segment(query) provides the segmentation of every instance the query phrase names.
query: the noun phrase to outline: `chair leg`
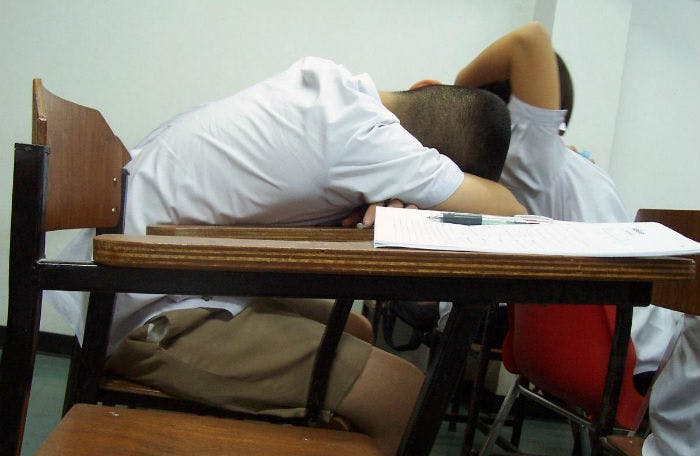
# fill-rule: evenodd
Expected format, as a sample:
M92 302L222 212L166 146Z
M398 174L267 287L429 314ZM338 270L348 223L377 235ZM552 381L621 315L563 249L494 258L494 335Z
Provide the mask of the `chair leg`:
M581 455L593 455L593 447L591 442L594 437L592 431L583 425L579 425L580 427L580 431L581 435L580 439L581 445Z
M13 183L11 229L9 257L6 336L0 359L0 402L2 409L0 413L0 438L2 454L20 454L29 397L32 382L42 304L42 293L34 266L36 261L44 256L44 245L45 239L42 229L42 214L49 148L36 145L15 144Z
M591 431L584 425L573 421L569 421L572 430L573 440L573 446L571 456L589 456L592 454L591 437Z
M72 351L66 389L64 397L63 411L62 415L66 414L74 404L78 402L79 376L79 370L78 366L82 359L81 356L81 348L77 338L74 338L74 345Z
M67 386L63 414L67 413L74 403L98 403L99 381L103 371L108 341L107 337L108 331L104 328L109 328L112 320L114 305L115 293L94 292L90 294L85 328L84 343L82 347L76 342L72 356Z
M571 428L573 440L573 445L571 453L571 456L580 456L582 453L582 434L583 430L581 425L572 421L569 421L569 425Z
M461 380L458 385L453 395L451 405L451 409L452 415L456 416L459 415L462 399L462 394L464 386L465 374L466 370L466 366L461 375ZM448 430L452 432L456 431L456 426L457 420L448 418Z
M514 447L519 447L526 411L526 409L524 401L517 401L513 408L513 423L510 441ZM517 382L523 387L527 387L529 383L524 377L518 377Z
M505 397L503 402L492 424L486 439L479 452L479 456L487 455L491 453L502 428L508 416L520 393L520 386L519 381L515 381Z

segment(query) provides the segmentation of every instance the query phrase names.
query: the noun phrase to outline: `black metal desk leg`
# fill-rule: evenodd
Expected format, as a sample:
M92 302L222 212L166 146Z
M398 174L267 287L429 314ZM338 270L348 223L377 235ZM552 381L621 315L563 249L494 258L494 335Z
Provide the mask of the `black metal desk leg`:
M454 302L445 330L428 371L414 411L403 437L398 454L415 456L428 455L430 452L452 394L461 378L461 373L467 361L467 355L469 350L470 330L473 322L469 311L470 307L484 307L488 304L482 301L469 302L465 301Z
M490 358L490 353L495 341L493 336L494 330L492 322L499 304L490 304L487 308L483 324L483 329L481 341L481 349L478 359L478 365L475 378L473 382L472 392L470 396L469 409L465 428L463 444L461 451L462 456L469 455L473 447L474 439L479 417L479 413L484 392L484 384Z
M624 368L629 344L633 310L631 304L618 304L616 313L615 330L613 337L610 356L603 395L600 414L594 424L594 434L600 438L611 433L615 422L617 407L619 399ZM591 442L593 454L600 454L601 450L599 442L595 439Z

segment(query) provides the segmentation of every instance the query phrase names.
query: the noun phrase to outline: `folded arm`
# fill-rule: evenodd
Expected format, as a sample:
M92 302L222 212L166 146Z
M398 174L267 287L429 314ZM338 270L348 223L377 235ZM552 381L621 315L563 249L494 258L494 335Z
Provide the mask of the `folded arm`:
M443 202L430 208L423 208L433 210L489 214L494 215L511 215L527 213L526 209L519 203L507 188L493 181L465 173L463 181L454 193ZM364 226L369 227L373 226L376 212L376 206L384 206L409 208L416 208L415 204L407 204L395 199L384 202L371 204L366 207L356 209L341 222L342 226L349 227L361 222Z

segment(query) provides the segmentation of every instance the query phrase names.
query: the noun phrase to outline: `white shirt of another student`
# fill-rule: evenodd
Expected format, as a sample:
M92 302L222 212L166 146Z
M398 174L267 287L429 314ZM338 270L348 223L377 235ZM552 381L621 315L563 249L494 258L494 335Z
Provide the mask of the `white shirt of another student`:
M525 103L512 95L508 105L511 116L511 142L500 182L512 191L521 204L525 206L530 213L568 221L603 222L621 222L628 221L627 213L611 178L598 166L586 158L568 148L557 134L559 126L564 121L565 111L540 109Z
M125 217L125 233L142 234L152 224L251 224L289 226L336 224L353 209L366 203L395 198L424 207L431 207L447 199L463 181L463 174L456 164L433 149L425 148L399 124L398 119L382 105L378 92L368 74L353 75L342 66L327 60L308 57L296 62L287 70L230 97L196 107L165 122L131 151L132 160L125 166L129 173ZM224 308L234 315L246 307L247 298L121 294L117 296L109 352L132 330L162 312L176 309L198 307Z

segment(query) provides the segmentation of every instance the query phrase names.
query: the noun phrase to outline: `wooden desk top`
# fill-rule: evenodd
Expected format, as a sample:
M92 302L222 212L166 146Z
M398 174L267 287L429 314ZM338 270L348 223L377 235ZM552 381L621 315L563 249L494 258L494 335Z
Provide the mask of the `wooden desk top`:
M208 225L154 225L147 228L147 234L152 235L179 236L234 238L263 239L326 241L373 241L373 228L362 229L335 227L285 227L251 226L238 225L234 226Z
M372 274L377 275L487 277L610 280L655 280L653 302L678 311L700 315L700 302L692 297L698 295L698 281L691 283L695 268L694 263L676 258L592 258L549 256L504 255L395 249L374 249L371 245L374 230L331 227L296 227L209 226L193 225L157 225L148 227L148 234L154 235L238 239L257 239L265 242L213 241L198 242L198 248L211 267L274 271L325 272L344 274ZM164 265L173 266L177 261L175 250L186 253L187 245L175 246L161 243ZM140 241L127 247L128 255L135 255L141 262ZM227 250L219 255L212 254L206 242ZM114 252L104 257L104 261L114 261ZM152 257L147 263L160 261ZM276 243L272 240L289 241ZM291 241L310 241L297 243Z
M693 279L695 266L691 260L670 257L654 258L611 258L494 254L408 249L374 248L371 241L317 241L266 239L210 238L183 236L142 236L109 234L95 237L93 255L96 263L113 266L149 268L199 269L212 270L380 275L419 277L476 277L535 279L619 280L633 281Z

